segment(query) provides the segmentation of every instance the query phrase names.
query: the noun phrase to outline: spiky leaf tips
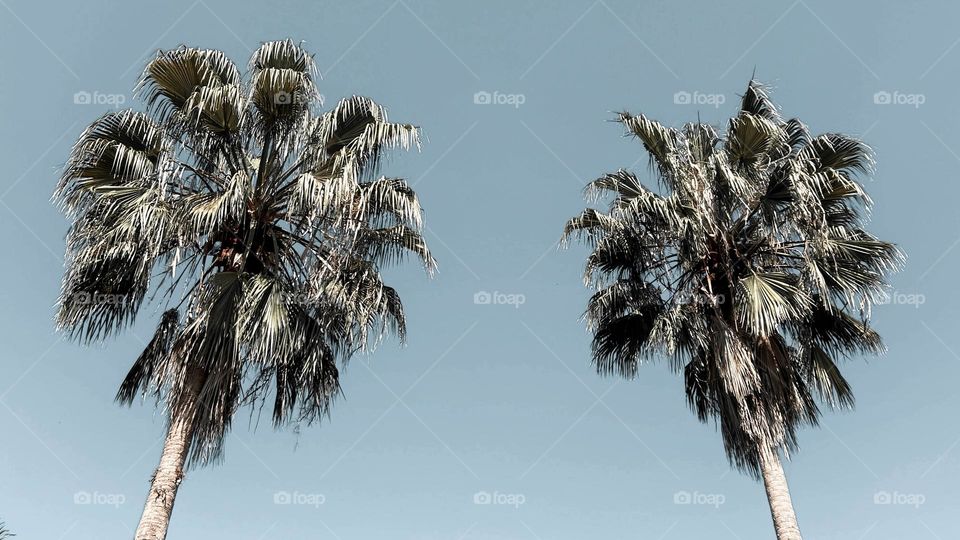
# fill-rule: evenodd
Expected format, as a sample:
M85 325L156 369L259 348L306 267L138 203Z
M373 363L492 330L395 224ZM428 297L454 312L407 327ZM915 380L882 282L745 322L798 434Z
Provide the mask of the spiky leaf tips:
M720 426L728 458L740 468L758 475L758 448L793 450L799 425L818 422L818 399L835 406L852 406L853 396L836 363L850 354L883 351L881 340L869 323L870 307L883 294L887 276L901 265L904 257L894 245L876 238L865 229L870 201L860 181L874 166L870 148L859 140L835 133L813 136L800 120L784 120L763 86L751 80L737 113L722 135L708 125L693 122L678 129L666 127L642 115L620 114L618 120L647 150L658 185L648 189L631 171L619 170L589 183L586 193L593 201L608 195L612 200L605 210L589 208L566 224L564 238L580 238L593 249L586 262L585 282L597 290L588 303L585 318L593 334L593 360L599 372L633 377L640 362L662 352L684 376L688 403L702 421L715 420Z
M161 396L176 410L188 370L199 370L206 376L196 414L191 458L200 463L218 457L233 414L241 405L271 399L274 422L313 421L326 413L339 388L338 364L373 346L386 331L405 336L404 312L398 293L383 282L380 269L413 254L431 273L436 265L421 235L422 213L416 193L401 179L378 176L383 153L420 145L416 126L390 122L383 107L360 95L346 98L323 111L313 57L290 40L264 43L252 56L245 76L223 52L184 47L158 53L143 72L136 92L145 103L144 111L111 111L93 122L76 142L55 195L73 224L67 235L67 264L57 314L58 325L72 337L85 342L103 339L127 328L150 301L162 307L157 331L124 380L116 398L127 404L143 393Z

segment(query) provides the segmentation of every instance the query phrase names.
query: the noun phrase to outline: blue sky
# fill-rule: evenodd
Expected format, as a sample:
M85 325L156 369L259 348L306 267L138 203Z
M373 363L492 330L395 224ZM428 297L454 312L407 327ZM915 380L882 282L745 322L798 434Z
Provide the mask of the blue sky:
M241 66L260 41L289 37L306 42L324 76L319 88L329 102L354 93L368 95L387 106L393 118L423 126L424 150L390 160L385 171L414 181L425 208L428 238L442 266L433 281L411 268L390 272L410 312L409 345L386 341L375 354L352 361L343 380L345 395L323 425L281 432L243 412L236 420L223 465L191 471L178 497L169 538L534 540L596 538L770 538L772 531L762 485L729 469L714 426L699 424L685 406L681 381L662 364L646 365L635 382L599 378L589 365L589 336L578 319L588 294L580 282L584 249L556 250L562 224L584 206L581 186L602 173L628 166L650 179L639 143L622 138L611 111L641 112L674 126L697 117L718 125L731 115L751 73L770 85L785 115L802 118L815 132L840 131L861 136L877 149L879 171L867 186L876 202L872 230L907 251L908 267L894 278L894 302L874 312L890 351L881 358L855 359L844 367L857 395L857 411L825 416L822 428L803 431L800 450L786 468L804 537L822 539L958 538L960 431L955 416L960 365L955 267L960 255L958 88L960 5L950 2L714 2L601 0L580 2L303 1L248 4L215 0L45 3L0 0L0 154L6 172L0 180L0 233L8 250L0 275L0 517L22 538L129 538L135 528L163 437L164 417L149 403L117 408L112 396L158 314L146 309L134 330L100 347L84 348L59 340L52 323L67 223L48 200L70 145L86 123L114 105L137 106L129 92L151 51L183 44L225 50ZM474 302L484 291L513 304Z

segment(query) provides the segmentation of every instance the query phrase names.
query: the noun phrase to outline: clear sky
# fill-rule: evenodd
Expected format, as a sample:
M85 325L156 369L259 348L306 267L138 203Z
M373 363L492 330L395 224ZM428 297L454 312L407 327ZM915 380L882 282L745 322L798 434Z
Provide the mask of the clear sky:
M374 355L354 360L343 376L344 394L328 422L293 433L240 413L227 443L224 464L190 472L177 499L169 538L497 540L771 538L772 529L762 485L729 469L715 427L699 424L685 406L681 380L662 364L646 365L635 382L597 377L589 364L589 336L579 320L588 292L580 283L584 249L556 250L563 222L583 207L582 185L602 173L628 166L650 179L640 144L622 137L611 111L642 112L673 126L699 118L718 125L731 115L752 72L772 86L785 115L801 117L815 132L840 131L864 137L878 152L878 172L868 187L876 202L872 230L906 250L909 266L894 279L895 301L874 311L890 350L885 356L844 365L858 397L856 412L826 415L822 427L803 431L800 450L786 468L801 527L810 539L946 539L959 537L960 426L956 420L960 371L956 270L960 255L958 88L960 3L952 2L840 2L825 0L722 2L648 0L450 2L441 0L242 2L220 0L39 2L0 0L0 162L0 233L6 249L0 282L0 518L23 539L131 538L160 449L165 419L150 402L120 409L112 397L158 315L147 309L134 330L102 347L84 348L58 340L52 321L67 223L48 200L71 144L85 124L120 101L136 106L129 92L150 53L182 44L225 50L241 66L260 41L291 37L306 42L324 76L320 87L328 102L357 92L385 103L394 119L423 126L424 150L392 159L383 171L414 181L426 211L427 235L442 268L433 281L411 268L390 272L410 312L409 345L386 341ZM514 304L474 302L483 291Z

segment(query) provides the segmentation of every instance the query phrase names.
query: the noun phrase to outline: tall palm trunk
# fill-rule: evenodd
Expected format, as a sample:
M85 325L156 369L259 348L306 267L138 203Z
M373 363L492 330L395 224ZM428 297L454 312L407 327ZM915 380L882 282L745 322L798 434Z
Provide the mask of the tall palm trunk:
M206 379L206 373L192 369L187 372L183 397L186 401L175 415L172 411L169 426L159 464L153 477L150 489L136 534L135 540L165 540L178 488L184 475L183 470L190 447L190 442L195 426L194 413L200 392Z
M776 533L777 540L801 540L801 535L788 487L786 478L778 454L774 449L769 451L761 451L761 472Z

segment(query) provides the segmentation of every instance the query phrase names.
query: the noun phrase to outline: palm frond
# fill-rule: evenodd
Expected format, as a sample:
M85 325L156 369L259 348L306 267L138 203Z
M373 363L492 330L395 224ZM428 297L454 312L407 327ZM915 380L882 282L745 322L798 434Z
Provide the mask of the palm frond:
M810 384L818 393L821 398L833 407L843 409L852 409L854 405L854 398L851 387L842 375L839 369L827 353L818 346L812 345L809 351L809 372L808 379Z
M888 276L903 266L904 256L896 246L865 231L870 201L858 177L872 173L873 159L869 146L854 138L839 134L811 135L809 128L797 119L784 120L765 86L752 80L724 134L697 121L673 130L642 115L619 114L619 121L641 141L657 173L658 191L645 186L634 173L622 169L593 181L585 190L589 202L610 201L605 209L588 208L565 224L562 241L578 238L590 248L583 279L593 289L584 317L593 336L592 361L600 373L634 377L641 361L661 353L684 378L687 402L701 421L715 420L732 465L758 476L763 452L796 449L799 426L816 424L820 416L817 399L836 407L853 406L852 390L833 360L857 354L883 352L882 342L868 322L872 306L886 289Z
M640 139L651 160L657 167L661 173L663 179L668 181L677 173L679 154L678 150L681 136L676 130L667 127L643 115L633 116L626 112L621 112L619 116L619 121L631 134Z
M164 120L184 111L184 106L197 90L204 87L218 87L226 85L234 85L240 83L240 74L234 63L220 51L182 47L169 51L158 51L156 57L148 63L134 92L145 101L148 110Z
M738 282L739 296L737 304L739 310L738 323L756 336L767 337L784 322L795 319L805 313L810 302L808 297L795 278L788 273L755 273L744 277Z
M423 211L414 189L402 179L379 176L377 172L386 153L419 147L419 129L410 124L389 122L385 109L370 98L351 96L323 112L313 57L299 44L288 40L263 43L252 55L244 77L223 52L186 47L160 52L145 67L135 93L144 103L143 111L113 111L94 121L77 139L54 196L72 222L67 238L67 264L57 311L58 328L82 343L105 339L130 326L147 304L162 312L152 339L131 366L117 393L117 401L128 405L139 395L157 396L175 417L193 423L189 464L203 464L220 459L233 416L242 407L272 402L274 423L312 422L326 415L340 390L338 365L373 347L389 334L406 338L406 319L399 293L383 281L382 268L415 256L431 274L437 265L422 235Z

